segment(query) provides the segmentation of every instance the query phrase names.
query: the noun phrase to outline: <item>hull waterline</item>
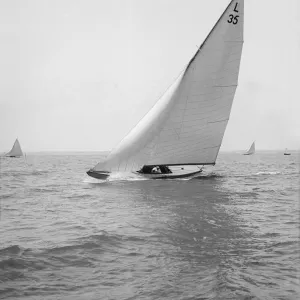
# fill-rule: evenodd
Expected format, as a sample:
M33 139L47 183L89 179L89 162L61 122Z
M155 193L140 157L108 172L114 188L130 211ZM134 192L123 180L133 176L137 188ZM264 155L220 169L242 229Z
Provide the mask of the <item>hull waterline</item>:
M202 172L202 169L197 171L191 172L175 172L168 174L164 174L160 173L156 174L145 174L137 172L131 172L142 177L149 179L170 179L185 178L192 177ZM95 178L95 179L104 180L108 179L111 173L110 172L100 171L95 171L89 170L87 173L89 176Z
M185 178L194 176L202 172L202 170L200 170L198 171L185 173L181 173L177 174L176 173L166 174L143 174L138 172L134 172L132 173L137 174L143 177L150 179L170 179Z

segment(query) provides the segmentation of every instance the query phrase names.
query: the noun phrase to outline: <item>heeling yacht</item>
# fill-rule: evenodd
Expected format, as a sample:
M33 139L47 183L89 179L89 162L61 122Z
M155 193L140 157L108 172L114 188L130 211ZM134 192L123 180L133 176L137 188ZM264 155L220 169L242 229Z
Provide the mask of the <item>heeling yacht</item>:
M10 157L19 157L23 156L23 154L20 144L18 140L18 138L17 138L14 143L13 147L12 148L9 152L5 154L5 156Z
M251 155L255 154L255 142L253 142L249 149L246 153L243 154L245 155Z
M99 179L106 179L114 172L122 171L131 172L154 179L161 178L172 178L194 176L202 171L201 166L215 164L229 118L234 97L237 87L243 43L244 11L244 0L232 0L227 7L202 44L185 68L172 85L145 116L124 138L105 160L99 163L87 172L89 176Z

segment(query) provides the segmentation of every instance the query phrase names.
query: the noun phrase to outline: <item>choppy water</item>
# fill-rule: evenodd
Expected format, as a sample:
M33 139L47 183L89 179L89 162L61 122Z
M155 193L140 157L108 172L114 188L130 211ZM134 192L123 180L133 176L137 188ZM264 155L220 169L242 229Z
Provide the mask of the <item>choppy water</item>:
M96 155L28 155L26 160L1 158L0 177L1 182L0 249L0 299L232 299L298 299L300 294L299 219L299 154L295 153L289 156L274 152L262 152L252 156L243 156L237 153L220 153L216 167L206 168L200 178L187 180L138 180L139 177L119 175L109 182L101 182L87 177L84 172L98 161Z

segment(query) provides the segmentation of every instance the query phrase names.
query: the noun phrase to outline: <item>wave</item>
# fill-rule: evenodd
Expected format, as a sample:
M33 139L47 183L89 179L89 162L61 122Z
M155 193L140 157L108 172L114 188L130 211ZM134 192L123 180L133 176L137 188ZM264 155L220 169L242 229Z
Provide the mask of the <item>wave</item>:
M49 171L47 170L35 170L29 171L31 170L25 170L15 171L9 170L11 171L4 171L5 175L17 177L15 176L37 176L49 173Z
M296 245L298 246L299 241L295 240L292 240L288 241L283 241L274 243L270 245L269 244L269 248L283 247L286 246Z
M91 197L91 194L84 193L80 194L76 194L74 193L68 196L62 196L66 199L74 200L79 199L86 199Z
M29 174L34 175L38 175L36 176L46 174L50 172L47 170L36 170L34 171L33 171Z
M0 249L0 255L19 254L23 249L17 245L13 245L2 249Z
M2 281L7 279L11 273L17 270L22 270L27 269L32 271L45 269L50 266L55 267L55 266L70 265L77 267L91 267L92 263L83 253L88 252L97 256L103 252L107 252L111 253L118 252L120 248L122 248L123 237L107 233L103 231L101 234L93 235L78 239L73 242L73 244L65 245L61 245L57 247L40 249L24 249L17 245L13 245L0 250L0 270L4 270L6 273L5 278L0 279Z
M74 240L72 244L51 248L45 249L44 251L49 254L63 254L70 253L74 251L76 252L79 250L86 250L94 252L113 251L117 251L121 248L123 243L130 242L130 243L135 242L145 242L145 238L138 237L138 236L110 234L105 231L101 231L101 233L95 235L91 235Z
M107 183L107 180L103 180L97 179L90 177L87 177L83 178L82 182L84 183L95 184Z
M8 194L1 194L1 199L3 200L9 198L10 198L15 195L15 193L12 193Z
M83 180L84 183L95 184L102 184L111 182L126 181L142 181L147 180L149 179L130 172L113 172L108 178L103 180L99 179L91 178L93 177L86 176Z
M101 252L100 250L104 250L108 247L110 248L115 247L118 243L122 241L121 237L116 235L110 234L104 231L100 232L102 233L96 235L92 235L78 239L74 240L72 244L68 245L61 246L48 249L44 249L47 253L56 254L66 253L79 250L93 250L97 249Z
M258 175L256 176L263 175L278 175L282 173L278 171L261 171L256 173L253 175Z
M117 181L121 180L132 181L136 181L147 180L148 178L141 176L137 174L135 174L131 172L115 172L117 173L113 173L109 176L108 181Z
M7 269L24 269L28 267L30 265L28 261L27 263L26 260L18 258L9 258L0 261L0 269L4 270Z
M206 180L218 178L223 178L226 176L214 173L211 173L206 175L204 174L200 175L190 178L191 179L197 179Z

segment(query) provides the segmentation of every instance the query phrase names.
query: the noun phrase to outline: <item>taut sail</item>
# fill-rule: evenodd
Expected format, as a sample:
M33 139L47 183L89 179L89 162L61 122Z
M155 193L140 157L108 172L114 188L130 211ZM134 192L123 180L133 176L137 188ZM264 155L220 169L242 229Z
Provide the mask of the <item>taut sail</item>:
M144 165L187 165L194 164L200 165L215 164L230 114L233 100L237 86L243 42L244 0L232 0L194 56L177 79L157 103L108 156L104 161L97 164L92 171L128 171L137 170Z
M244 155L251 155L255 153L255 143L254 141L249 149Z
M23 156L23 152L22 152L20 144L18 140L19 139L16 139L14 144L11 150L6 154L5 155L5 156L14 157L18 157Z

